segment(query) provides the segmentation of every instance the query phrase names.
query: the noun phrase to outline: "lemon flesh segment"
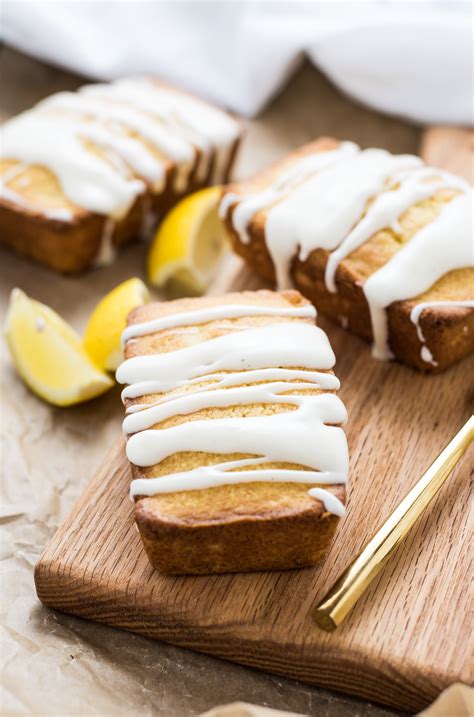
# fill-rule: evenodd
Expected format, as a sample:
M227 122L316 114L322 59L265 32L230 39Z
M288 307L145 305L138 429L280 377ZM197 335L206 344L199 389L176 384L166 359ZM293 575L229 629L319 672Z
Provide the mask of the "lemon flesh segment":
M110 389L113 383L109 377L96 368L83 349L81 339L71 327L57 314L47 306L29 298L25 293L18 289L14 289L11 296L5 324L5 336L16 370L27 386L36 394L49 403L59 406L68 406L91 399Z
M123 359L121 343L121 335L126 325L128 315L132 309L149 301L150 297L149 291L143 282L137 278L132 278L120 284L111 291L101 300L92 313L85 330L83 345L88 355L99 369L107 371L115 371Z
M166 287L173 293L202 294L213 279L225 247L225 229L217 213L219 199L222 191L222 187L210 187L190 195L177 204L167 215L157 231L150 251L148 263L148 278L151 283L160 288Z

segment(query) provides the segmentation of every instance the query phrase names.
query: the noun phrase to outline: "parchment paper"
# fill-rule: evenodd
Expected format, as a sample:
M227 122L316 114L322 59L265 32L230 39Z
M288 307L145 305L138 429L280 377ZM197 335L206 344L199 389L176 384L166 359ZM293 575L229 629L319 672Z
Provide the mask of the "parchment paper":
M474 689L462 684L455 684L445 690L431 706L419 714L418 717L471 717L474 713ZM297 713L270 709L246 703L234 703L215 707L207 712L200 717L298 717Z
M346 697L252 670L48 610L38 602L34 589L33 568L43 548L74 504L107 451L120 435L122 412L118 388L92 402L70 409L51 408L31 394L16 376L2 340L2 458L3 504L0 516L2 614L1 629L2 688L0 705L4 714L65 715L125 715L187 717L227 702L243 700L302 714L330 717L356 714L362 717L382 717L395 713ZM265 115L251 124L236 172L242 177L299 144L321 134L331 134L369 146L383 146L394 151L417 151L418 129L374 114L343 99L323 77L303 69ZM140 244L122 251L114 266L74 278L61 277L0 250L0 297L3 316L11 289L16 285L61 313L75 328L82 329L92 308L105 293L129 276L144 276L145 246ZM84 81L5 49L0 56L0 118L21 111L49 92L75 87Z

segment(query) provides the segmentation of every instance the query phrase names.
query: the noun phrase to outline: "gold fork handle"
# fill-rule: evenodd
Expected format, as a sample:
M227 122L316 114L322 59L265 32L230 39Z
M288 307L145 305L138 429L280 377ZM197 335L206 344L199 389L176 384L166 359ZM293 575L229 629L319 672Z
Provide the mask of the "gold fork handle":
M474 416L471 416L393 512L355 560L343 573L324 598L313 611L313 618L317 625L326 631L332 631L345 619L358 600L385 565L391 555L440 489L446 479L474 439Z

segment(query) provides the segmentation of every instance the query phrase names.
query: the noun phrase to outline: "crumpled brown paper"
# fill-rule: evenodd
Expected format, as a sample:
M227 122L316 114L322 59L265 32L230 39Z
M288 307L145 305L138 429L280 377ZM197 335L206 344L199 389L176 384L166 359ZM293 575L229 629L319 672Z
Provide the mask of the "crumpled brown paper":
M418 717L474 717L474 689L466 685L458 683L453 685L446 689L430 707L420 713Z
M419 714L418 717L474 717L474 689L462 684L455 684L446 689L431 706ZM241 702L218 706L204 713L199 717L307 717L307 716L290 712L271 709L264 707Z
M227 705L218 706L199 716L202 717L304 717L293 712L281 711L268 708L256 705L252 705L247 703L240 702Z
M15 375L4 341L0 341L2 354L2 507L0 515L1 585L0 659L3 682L0 695L1 714L70 715L191 717L217 704L240 699L276 706L301 714L316 714L320 717L339 717L356 712L361 717L390 717L391 711L279 677L269 675L48 610L37 602L32 572L43 548L79 497L107 451L120 436L123 413L118 388L92 402L68 409L52 408L34 397ZM417 150L419 131L394 119L382 117L347 101L316 72L301 72L290 87L261 118L251 123L240 160L239 176L245 176L294 147L318 135L335 133L339 136L401 152ZM138 245L122 250L115 265L77 277L63 278L0 249L0 297L3 316L11 289L16 286L58 311L79 331L98 300L120 282L132 276L144 277L146 246ZM52 92L77 87L83 79L44 65L3 47L0 56L1 71L0 118L27 109L34 102Z

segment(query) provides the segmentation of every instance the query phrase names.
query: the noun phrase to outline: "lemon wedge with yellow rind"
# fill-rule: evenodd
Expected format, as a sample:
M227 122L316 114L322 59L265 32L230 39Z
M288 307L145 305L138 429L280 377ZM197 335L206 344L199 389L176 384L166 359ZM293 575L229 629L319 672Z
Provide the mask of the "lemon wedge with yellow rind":
M180 201L166 216L156 232L151 248L148 261L148 279L154 286L167 289L171 294L199 295L205 291L214 276L225 246L225 233L223 225L218 216L218 203L222 191L222 187L211 187L196 192Z
M150 297L149 291L143 282L137 278L132 278L120 284L107 294L99 303L94 310L86 326L83 343L84 348L99 369L107 371L115 371L123 358L121 344L121 335L126 325L127 317L132 309L149 301Z
M113 384L112 380L95 366L84 349L80 338L72 328L55 312L45 305L28 297L22 290L14 289L11 295L5 326L5 335L16 370L28 387L36 394L49 403L59 406L68 406L94 398L110 389Z

